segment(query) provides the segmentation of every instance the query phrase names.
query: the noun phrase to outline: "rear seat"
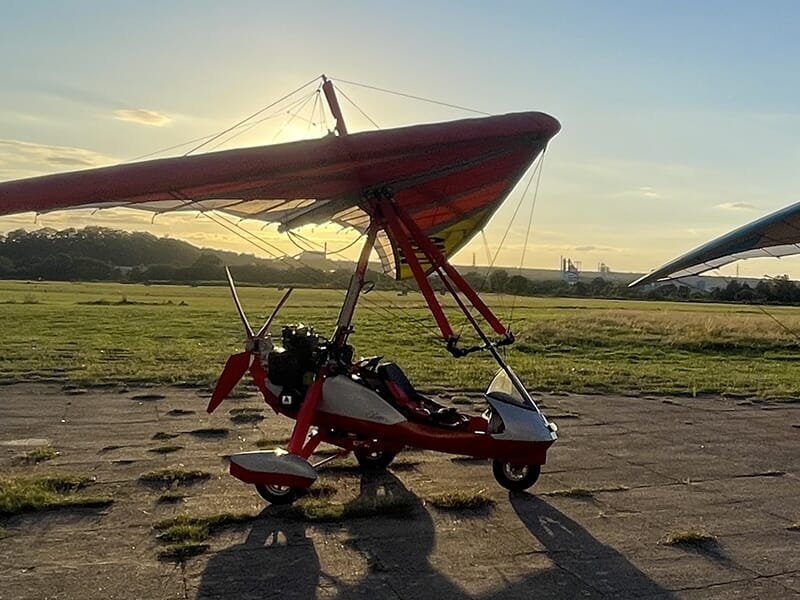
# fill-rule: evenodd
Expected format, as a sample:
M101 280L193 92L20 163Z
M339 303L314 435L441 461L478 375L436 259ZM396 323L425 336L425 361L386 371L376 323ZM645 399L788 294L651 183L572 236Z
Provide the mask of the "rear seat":
M391 395L397 407L410 419L425 423L451 427L456 427L467 421L453 408L444 406L418 392L413 386L400 367L393 363L384 363L377 368L377 373L387 390Z

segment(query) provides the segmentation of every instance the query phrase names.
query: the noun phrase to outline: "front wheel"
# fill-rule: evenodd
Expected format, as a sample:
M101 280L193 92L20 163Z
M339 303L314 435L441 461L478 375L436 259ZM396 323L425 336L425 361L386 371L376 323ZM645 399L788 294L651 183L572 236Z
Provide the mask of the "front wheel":
M497 460L493 460L492 464L493 474L497 482L506 489L513 491L523 491L529 488L537 481L541 471L541 465L520 465L508 462L504 462Z
M272 504L283 505L291 504L297 499L301 492L301 488L295 488L287 486L275 485L256 484L255 486L257 491L261 497Z
M355 457L361 468L369 470L379 470L386 469L396 457L396 453L384 451L370 451L361 449L353 451Z

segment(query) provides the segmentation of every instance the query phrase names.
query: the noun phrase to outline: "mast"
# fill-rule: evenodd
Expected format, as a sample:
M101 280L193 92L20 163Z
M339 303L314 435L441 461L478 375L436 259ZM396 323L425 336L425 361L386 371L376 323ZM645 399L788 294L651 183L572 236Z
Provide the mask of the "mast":
M322 75L323 84L322 87L327 103L332 114L336 121L335 129L340 137L348 134L347 129L335 91L333 86L333 82L324 75Z
M341 308L333 338L334 345L343 346L352 330L352 319L359 295L364 286L364 276L367 270L369 257L377 236L378 226L376 222L372 221L368 230L366 238L360 254L356 269L351 277L344 302Z
M345 344L349 335L352 331L352 320L359 295L365 284L364 278L368 265L369 257L375 242L378 230L377 222L371 221L364 244L362 248L356 268L350 279L345 298L341 308L333 338L334 344L341 347ZM348 134L344 119L332 81L322 74L323 83L322 88L329 108L336 121L335 130L340 137Z

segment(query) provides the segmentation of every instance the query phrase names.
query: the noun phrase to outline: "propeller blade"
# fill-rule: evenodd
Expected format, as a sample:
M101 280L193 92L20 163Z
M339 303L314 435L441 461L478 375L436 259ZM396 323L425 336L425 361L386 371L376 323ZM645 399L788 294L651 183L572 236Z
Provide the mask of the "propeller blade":
M271 314L263 326L261 327L255 337L260 337L264 335L268 330L272 322L280 309L286 301L294 289L290 287L285 293L273 310Z
M226 265L225 270L228 281L231 294L240 317L244 326L246 335L247 335L248 339L252 339L254 335L253 331L244 312L238 296L232 276L228 267Z
M218 380L207 408L207 413L212 413L230 393L243 376L250 366L252 356L250 352L242 352L229 357L221 374Z

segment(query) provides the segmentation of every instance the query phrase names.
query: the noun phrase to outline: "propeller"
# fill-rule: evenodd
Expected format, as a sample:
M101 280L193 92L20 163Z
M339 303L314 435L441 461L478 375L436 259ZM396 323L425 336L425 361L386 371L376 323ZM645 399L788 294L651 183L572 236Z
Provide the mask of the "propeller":
M251 366L253 356L259 354L261 349L261 344L267 335L269 328L280 309L284 304L294 288L289 288L277 304L263 326L255 333L250 325L242 306L229 268L226 265L225 270L231 295L240 318L244 327L244 331L246 336L245 351L240 353L234 354L229 357L217 382L207 408L207 413L212 413L231 392Z

